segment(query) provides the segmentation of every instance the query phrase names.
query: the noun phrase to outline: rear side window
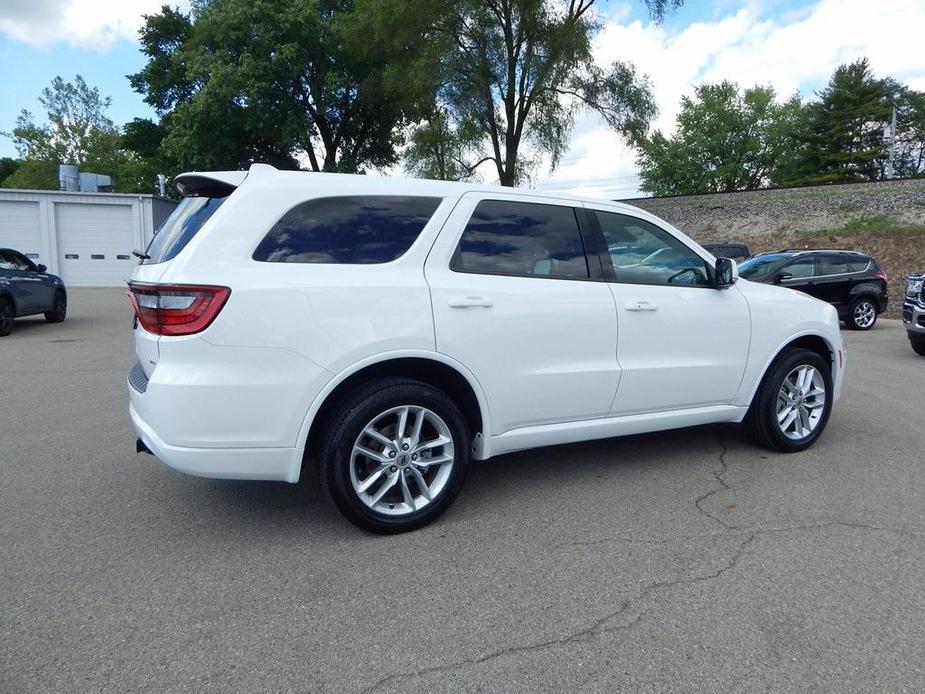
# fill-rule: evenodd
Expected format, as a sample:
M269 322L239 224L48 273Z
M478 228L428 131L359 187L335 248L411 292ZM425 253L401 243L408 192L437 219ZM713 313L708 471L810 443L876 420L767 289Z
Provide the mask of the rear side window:
M258 246L253 255L254 260L265 262L357 264L385 263L396 259L405 253L417 238L441 202L441 198L413 196L345 196L313 199L302 203L289 210L272 228Z
M465 273L547 277L565 279L585 279L589 277L587 262L575 211L572 207L509 201L484 200L479 202L463 233L451 263L451 270Z
M867 258L862 258L860 259L852 259L848 261L848 271L853 273L854 272L861 272L866 270L870 264L870 260Z
M142 264L154 264L168 261L175 257L190 241L227 198L227 195L213 197L203 196L188 197L184 198L155 234L146 251L147 258L142 260Z
M848 264L845 258L841 256L819 256L819 266L818 275L827 275L844 274L849 272Z

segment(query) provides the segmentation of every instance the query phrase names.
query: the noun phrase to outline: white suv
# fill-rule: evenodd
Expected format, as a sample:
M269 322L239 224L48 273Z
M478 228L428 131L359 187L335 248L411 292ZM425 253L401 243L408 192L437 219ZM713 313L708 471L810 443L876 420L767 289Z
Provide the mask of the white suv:
M398 532L425 525L448 507L462 486L470 462L529 448L717 422L744 422L757 441L780 451L800 451L818 439L840 390L845 358L836 310L830 305L788 289L738 280L734 262L715 258L670 225L632 206L471 184L283 171L257 164L247 172L187 173L176 179L186 197L155 237L129 284L136 315L135 340L139 362L129 374L130 414L143 449L177 470L206 477L298 481L304 464L318 462L324 487L348 520L376 532Z

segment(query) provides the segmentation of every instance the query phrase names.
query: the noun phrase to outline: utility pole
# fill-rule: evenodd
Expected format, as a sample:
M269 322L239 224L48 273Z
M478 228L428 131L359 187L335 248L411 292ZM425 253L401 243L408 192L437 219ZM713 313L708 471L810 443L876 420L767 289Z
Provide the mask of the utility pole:
M896 143L897 117L895 103L892 108L892 117L891 124L884 126L884 137L887 147L887 159L884 174L886 179L894 179L895 143Z

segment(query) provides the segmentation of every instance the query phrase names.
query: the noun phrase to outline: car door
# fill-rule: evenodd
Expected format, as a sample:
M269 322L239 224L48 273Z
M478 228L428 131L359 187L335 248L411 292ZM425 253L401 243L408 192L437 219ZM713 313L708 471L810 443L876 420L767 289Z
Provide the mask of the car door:
M588 206L594 227L600 235L601 260L610 278L610 287L616 304L618 327L618 359L621 369L621 378L611 411L612 415L625 415L731 403L737 393L746 365L750 336L750 315L746 300L736 286L720 290L713 287L713 272L705 257L669 230L623 210L616 211Z
M608 414L619 378L615 309L608 285L602 281L599 262L589 268L580 221L584 210L556 199L500 193L467 193L462 196L444 226L426 261L425 274L431 293L437 350L461 363L476 377L489 402L492 435L520 427L597 418Z
M10 251L10 255L22 274L23 279L30 288L32 296L31 301L31 309L36 310L44 310L53 308L55 285L50 275L43 271L39 271L38 267L26 256L16 251Z
M28 268L28 261L24 262L25 258L20 258L19 254L11 250L0 250L0 268L8 286L14 298L17 314L23 314L32 312L36 309L39 300L37 296L40 292L38 279Z
M777 269L776 277L780 278L779 285L805 292L818 298L818 288L815 281L816 271L816 261L813 255L803 255Z
M816 297L840 307L850 295L850 290L853 283L848 264L848 260L844 255L834 254L819 254L817 258L816 273L814 280L814 289L811 293Z

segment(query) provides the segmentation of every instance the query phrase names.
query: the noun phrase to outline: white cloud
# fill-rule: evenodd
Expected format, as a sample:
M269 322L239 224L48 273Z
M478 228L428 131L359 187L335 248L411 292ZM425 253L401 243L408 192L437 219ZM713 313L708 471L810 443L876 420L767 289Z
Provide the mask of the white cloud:
M802 88L804 98L812 97L812 90L824 84L838 64L867 56L876 75L894 77L916 89L925 89L925 60L922 56L922 34L925 29L925 4L920 0L821 0L806 8L771 18L763 3L752 2L709 21L694 23L677 32L638 21L626 24L624 12L611 13L595 44L595 58L603 65L616 60L629 61L650 77L660 113L653 126L672 133L682 95L691 94L695 85L727 79L743 85L770 84L783 99ZM632 197L637 191L633 152L595 117L578 124L563 165L554 174L538 179L536 188L610 197Z
M38 47L46 47L59 43L98 50L105 50L119 39L137 40L139 29L143 22L142 15L157 13L166 0L4 0L0 12L0 31L14 39ZM185 10L190 6L188 0L168 4L178 5Z

